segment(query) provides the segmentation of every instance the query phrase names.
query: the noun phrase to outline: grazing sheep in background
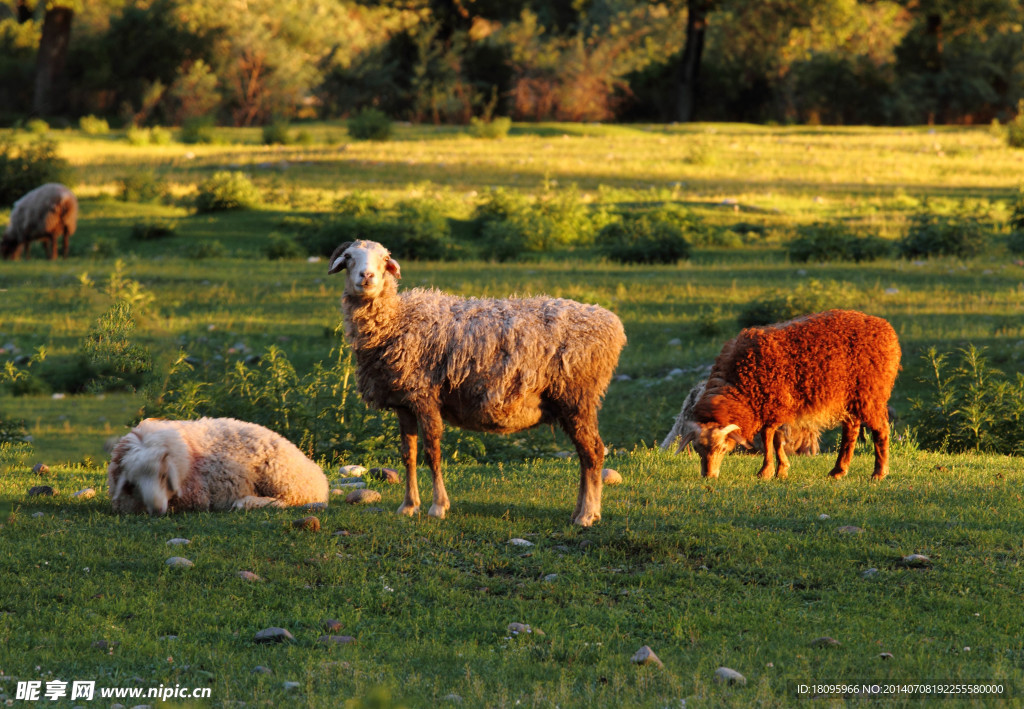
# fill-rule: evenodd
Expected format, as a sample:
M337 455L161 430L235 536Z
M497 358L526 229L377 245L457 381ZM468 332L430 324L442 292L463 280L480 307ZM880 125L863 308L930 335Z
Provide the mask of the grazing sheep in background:
M672 429L662 442L660 448L667 451L675 443L675 453L681 453L696 437L695 429L691 425L694 421L694 409L705 390L708 380L703 380L695 384L686 397ZM783 436L784 450L787 454L808 455L817 455L820 450L820 430L815 428L783 425L777 430L776 436ZM763 452L763 442L759 434L754 440L753 450Z
M282 507L328 502L329 485L323 472L293 444L276 433L259 425L228 418L203 418L192 421L145 419L115 445L108 471L108 484L115 512L161 515L168 511L248 509L266 506Z
M842 433L837 462L830 475L838 479L847 473L861 422L871 430L875 449L874 480L883 479L888 473L889 415L887 405L900 365L901 352L896 333L887 321L855 311L830 310L770 326L746 329L725 344L712 369L706 389L693 408L693 420L687 431L700 458L702 476L718 477L722 456L738 444L746 446L759 432L764 439L764 462L758 476L785 478L790 465L776 432L783 423L819 430L842 424ZM777 473L772 453L778 456Z
M373 407L394 409L399 419L402 458L407 470L405 499L397 512L412 516L420 506L416 474L417 424L422 430L425 454L433 479L433 502L428 514L443 519L450 504L442 479L440 450L443 421L471 430L511 434L544 423L559 423L576 446L581 466L580 486L572 521L586 527L600 519L604 446L599 436L597 413L626 339L620 320L604 308L551 297L496 299L461 298L434 290L414 289L398 294L399 265L382 245L369 240L344 243L333 252L329 274L348 270L342 303L346 336L356 355L358 385L363 399Z
M0 243L0 254L6 260L17 260L23 249L26 261L30 257L31 241L42 240L51 260L57 259L57 239L63 237L62 255L66 259L69 248L69 237L76 232L78 209L78 203L73 193L64 185L57 183L47 183L31 191L15 202L9 221Z

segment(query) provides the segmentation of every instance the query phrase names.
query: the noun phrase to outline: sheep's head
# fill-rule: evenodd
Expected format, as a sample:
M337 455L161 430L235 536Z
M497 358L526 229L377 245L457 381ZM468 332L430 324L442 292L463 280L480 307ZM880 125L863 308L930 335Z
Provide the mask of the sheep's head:
M391 256L389 251L378 242L360 240L353 242L347 242L337 247L331 257L331 265L328 274L334 274L344 269L347 273L345 289L347 294L366 299L372 299L379 295L384 286L386 274L391 273L396 279L400 277L400 266Z
M739 444L745 447L750 447L737 424L730 424L722 426L712 422L703 424L691 423L684 435L692 441L693 447L700 459L701 476L717 478L719 474L722 459Z
M150 515L158 516L167 513L170 502L180 489L181 477L175 449L182 444L174 431L155 431L147 434L145 443L136 432L129 433L115 449L110 466L116 466L120 476L116 481L111 496L115 509L140 513L144 509Z

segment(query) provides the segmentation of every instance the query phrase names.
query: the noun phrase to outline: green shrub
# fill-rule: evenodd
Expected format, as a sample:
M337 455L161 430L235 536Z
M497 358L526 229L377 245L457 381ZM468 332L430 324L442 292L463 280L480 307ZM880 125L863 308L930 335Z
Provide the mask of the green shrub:
M512 125L512 120L508 117L496 117L488 121L482 119L474 116L471 120L469 131L470 135L476 138L489 139L501 139L506 137Z
M182 126L180 137L181 142L187 144L212 144L216 142L216 138L214 132L214 121L212 117L206 116L194 117L185 120Z
M1010 252L1017 255L1024 254L1024 230L1015 230L1008 235L1007 240L1007 247Z
M306 251L290 236L274 233L269 236L262 250L267 259L274 260L292 260L306 257Z
M684 228L673 214L655 212L651 213L626 213L622 218L603 227L596 237L596 244L601 252L609 259L624 263L666 263L673 264L690 257L690 244L685 237Z
M129 126L125 133L126 140L133 146L145 146L150 144L151 136L150 129L145 127Z
M751 302L740 311L737 319L741 327L761 326L785 321L804 315L834 308L846 308L852 306L853 298L847 287L834 281L823 282L812 280L795 288L776 289Z
M516 192L499 189L489 190L473 212L474 237L482 256L502 261L518 259L525 255L548 252L558 248L572 247L591 244L595 230L595 223L574 186L565 190L546 189L536 201Z
M50 125L45 120L38 118L34 118L27 121L24 126L26 131L33 134L40 135L47 133L50 129Z
M1024 149L1024 99L1019 99L1017 106L1017 115L1006 125L1006 139L1009 147L1019 149Z
M911 415L919 445L932 450L957 453L969 451L1019 455L1024 453L1024 439L1020 434L1024 421L1024 373L1010 379L989 364L983 352L972 345L959 351L959 360L949 372L949 353L939 354L933 346L923 356L928 366L928 377L919 381L927 387L923 398L911 399Z
M145 203L158 201L166 194L167 190L166 184L151 170L140 170L120 179L121 189L120 200L127 202L136 202Z
M88 135L104 135L109 133L110 128L107 120L93 115L84 116L79 119L79 127L82 132Z
M1024 231L1024 186L1020 186L1017 196L1011 206L1011 214L1009 220L1009 226L1012 231Z
M9 138L0 139L0 205L10 205L28 192L47 182L69 183L70 171L67 161L58 155L56 142L46 140L39 140L20 146L15 145Z
M979 254L986 248L991 236L991 230L977 218L969 215L959 215L945 216L926 212L911 216L911 224L905 236L897 244L899 255L905 258L926 258L934 256L955 256L961 258L969 258Z
M266 145L289 145L292 141L289 129L289 123L286 119L278 118L262 127L262 142Z
M312 133L305 129L300 129L294 138L293 142L298 145L305 146L313 145L316 141Z
M218 171L199 185L199 192L196 199L196 208L199 213L205 213L221 211L249 209L259 204L260 200L259 193L254 184L242 172L224 171Z
M149 378L153 370L153 359L149 351L143 347L130 341L130 337L135 328L133 306L125 300L118 300L109 310L98 318L81 344L80 352L90 374L89 380L85 386L86 391L96 392L112 390L122 390L135 391Z
M386 141L391 137L392 129L392 122L384 112L374 108L365 108L348 120L349 135L356 140Z
M334 207L335 212L340 216L364 217L381 213L385 210L385 204L380 198L371 193L357 190L352 192L338 200Z
M149 136L149 140L152 145L169 145L172 141L172 133L169 129L158 126L154 126L150 128Z
M227 251L222 242L215 240L203 240L190 243L185 250L185 256L190 259L196 260L200 260L208 258L217 258L225 256Z
M176 232L176 226L175 222L168 220L150 220L148 221L135 223L132 227L130 234L132 239L142 241L156 240L174 236Z
M96 236L89 247L89 255L94 258L109 258L113 257L119 253L117 241L111 238L102 236Z
M853 261L859 263L885 257L890 252L890 244L885 239L869 235L860 235L842 223L817 223L808 226L800 227L798 231L799 235L787 244L787 251L790 259L795 262Z

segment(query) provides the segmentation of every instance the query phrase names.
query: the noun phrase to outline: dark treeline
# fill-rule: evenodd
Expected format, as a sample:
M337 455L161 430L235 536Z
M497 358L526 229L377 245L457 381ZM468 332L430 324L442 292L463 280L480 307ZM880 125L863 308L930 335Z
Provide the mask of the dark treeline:
M69 119L92 114L128 124L179 124L198 117L229 125L256 125L282 118L338 118L374 106L401 121L466 123L473 117L510 116L517 120L624 121L732 121L841 124L976 123L1011 117L1024 89L1024 0L663 0L401 0L5 0L0 5L0 121L10 123L32 116Z

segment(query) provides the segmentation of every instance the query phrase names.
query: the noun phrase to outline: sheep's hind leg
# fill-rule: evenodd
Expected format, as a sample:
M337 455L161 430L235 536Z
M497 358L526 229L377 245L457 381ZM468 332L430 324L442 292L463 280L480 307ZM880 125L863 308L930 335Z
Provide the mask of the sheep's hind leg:
M604 457L604 445L598 433L596 411L588 415L562 419L562 426L575 445L580 461L580 482L577 501L572 518L572 523L587 528L601 519L602 469Z
M775 432L775 449L778 465L776 473L776 477L783 480L788 477L788 471L790 464L788 457L785 451L785 446L787 441L787 437L783 431L784 429L781 428Z
M424 452L432 474L433 502L428 512L430 516L443 520L450 505L442 477L440 442L443 431L443 422L438 412L432 412L423 417Z
M874 469L872 477L873 480L880 480L887 476L889 472L888 458L889 448L889 425L887 417L879 421L873 421L867 424L871 430L874 446L875 458Z
M856 419L843 420L842 427L842 431L837 461L835 466L829 474L832 478L837 479L841 478L847 474L849 466L853 456L860 427L860 421Z
M417 446L417 420L414 414L408 409L396 409L399 422L401 441L401 453L406 472L406 491L404 500L396 512L403 515L412 516L419 512L420 502L416 472Z
M272 497L254 496L247 496L234 501L232 508L238 510L244 510L257 509L265 507L273 507L282 508L286 506L282 501L277 498Z
M770 479L775 473L775 465L774 454L776 450L776 426L765 426L762 430L762 439L764 450L764 457L763 464L757 475L760 479Z

